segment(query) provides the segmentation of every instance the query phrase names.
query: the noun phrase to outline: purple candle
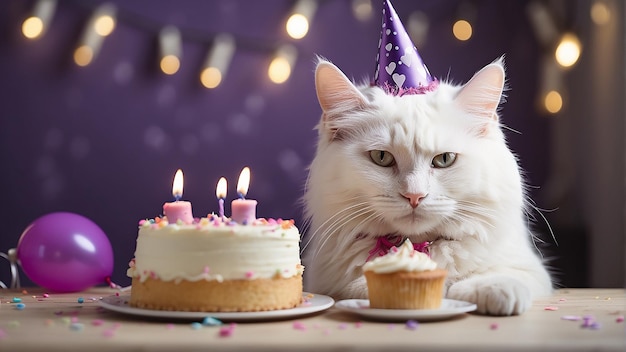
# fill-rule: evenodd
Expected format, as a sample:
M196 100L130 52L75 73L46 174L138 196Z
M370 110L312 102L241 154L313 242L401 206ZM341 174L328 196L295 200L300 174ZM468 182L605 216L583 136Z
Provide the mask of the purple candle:
M257 200L245 199L248 189L250 181L250 169L246 166L241 173L238 182L237 191L240 198L233 200L231 204L232 218L235 222L242 224L251 224L256 218L256 210Z
M191 203L187 201L181 201L183 190L183 174L181 169L178 169L175 175L173 183L172 191L175 201L173 202L166 202L163 206L163 214L166 216L169 223L175 223L179 220L186 224L191 224L193 221L193 216Z
M216 195L218 199L219 209L219 215L223 222L224 218L224 198L226 197L227 189L227 182L225 178L221 177L218 182L216 189Z

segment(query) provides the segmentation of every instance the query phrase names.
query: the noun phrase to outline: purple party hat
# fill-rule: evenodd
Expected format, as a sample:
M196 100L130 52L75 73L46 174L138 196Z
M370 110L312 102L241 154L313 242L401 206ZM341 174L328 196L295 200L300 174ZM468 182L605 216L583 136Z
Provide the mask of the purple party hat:
M407 94L424 94L437 88L439 82L432 77L400 20L389 0L384 0L382 12L383 17L382 22L381 37L379 43L374 81L373 85L380 87L392 94L401 96Z

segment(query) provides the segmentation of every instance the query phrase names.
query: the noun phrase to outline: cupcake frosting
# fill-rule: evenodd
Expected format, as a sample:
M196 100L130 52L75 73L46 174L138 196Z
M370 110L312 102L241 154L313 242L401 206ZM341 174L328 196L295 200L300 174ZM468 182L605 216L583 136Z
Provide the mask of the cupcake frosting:
M413 272L414 271L428 271L436 269L437 265L427 254L419 252L414 249L413 245L409 239L406 239L404 243L398 247L392 247L388 254L374 259L364 264L363 269L365 271L372 271L376 273L391 273L401 271Z

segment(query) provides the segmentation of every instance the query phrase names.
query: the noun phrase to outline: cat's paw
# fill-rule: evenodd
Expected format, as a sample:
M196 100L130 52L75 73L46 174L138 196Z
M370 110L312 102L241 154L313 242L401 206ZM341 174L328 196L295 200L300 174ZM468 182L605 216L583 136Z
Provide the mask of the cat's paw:
M505 276L490 276L488 277L474 277L457 282L450 287L447 294L447 298L461 300L471 302L477 304L477 312L481 314L494 315L519 315L528 309L532 303L532 298L530 290L520 280Z

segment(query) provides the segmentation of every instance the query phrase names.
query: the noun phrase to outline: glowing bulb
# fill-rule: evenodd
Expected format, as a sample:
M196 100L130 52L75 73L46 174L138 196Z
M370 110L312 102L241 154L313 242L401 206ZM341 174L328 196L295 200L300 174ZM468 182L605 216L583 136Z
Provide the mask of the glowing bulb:
M291 73L291 67L286 59L282 57L276 57L271 61L268 71L268 75L271 81L278 84L284 83L289 77Z
M94 53L91 47L90 47L86 45L81 45L75 50L74 55L74 60L76 64L82 67L86 66L90 64L93 58Z
M94 28L97 34L104 37L111 34L115 27L115 20L112 16L108 15L104 15L97 18L94 23Z
M212 47L205 60L204 68L201 73L200 80L203 86L210 89L215 88L222 82L223 78L227 73L229 67L235 50L235 41L233 36L229 34L223 33L216 36Z
M310 24L317 8L317 4L316 0L299 0L295 4L290 16L287 21L285 27L288 35L294 39L302 39L308 32Z
M563 100L561 95L558 91L552 90L547 93L544 98L544 105L546 109L549 113L555 114L559 112L562 108L563 104Z
M472 35L473 30L471 24L466 20L458 20L454 23L453 28L453 33L456 38L461 41L466 41L470 39Z
M593 21L596 25L603 25L607 24L610 20L611 14L607 4L602 1L595 1L592 6L590 12L591 17Z
M180 66L180 62L178 57L174 55L166 55L161 59L160 64L160 68L165 74L172 75L179 71Z
M272 61L269 66L268 71L268 75L271 81L277 84L284 83L289 77L291 73L292 68L295 63L297 55L297 51L294 46L288 45L284 45L280 47Z
M296 39L300 39L304 37L308 32L309 28L309 24L308 19L304 16L300 14L295 14L290 16L286 24L286 28L287 32L292 38Z
M555 53L555 57L557 61L561 66L565 67L569 67L575 64L580 57L581 49L581 43L575 35L570 33L565 33L562 38L560 42L556 49Z
M25 37L29 39L35 39L41 37L45 32L51 21L56 9L57 0L38 0L35 4L30 17L24 20L22 24L22 32Z
M43 32L44 27L43 22L39 17L28 17L23 23L22 28L22 32L25 37L30 39L34 39L39 37Z
M203 86L210 89L215 88L221 83L222 79L222 74L218 68L212 67L208 67L202 71L201 76L201 82Z
M159 65L163 73L170 75L176 74L180 67L180 59L182 52L182 40L180 31L175 26L166 26L159 32L159 42L160 58Z

